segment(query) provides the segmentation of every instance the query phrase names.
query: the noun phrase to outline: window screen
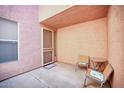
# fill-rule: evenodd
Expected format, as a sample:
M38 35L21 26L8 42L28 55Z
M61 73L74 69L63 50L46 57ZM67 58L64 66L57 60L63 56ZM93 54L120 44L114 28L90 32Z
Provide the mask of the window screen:
M43 34L43 41L44 39L43 44L43 48L52 48L52 32L44 29Z
M17 22L13 21L3 18L0 17L0 63L9 62L16 60L18 60L18 26Z
M44 52L43 56L44 54L44 64L46 64L50 62L52 62L52 51L46 51L48 52Z

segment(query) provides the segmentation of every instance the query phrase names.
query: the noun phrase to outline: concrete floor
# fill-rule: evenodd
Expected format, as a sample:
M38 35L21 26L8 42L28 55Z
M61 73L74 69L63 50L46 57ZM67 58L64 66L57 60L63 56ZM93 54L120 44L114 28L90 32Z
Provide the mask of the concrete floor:
M76 73L75 70L75 66L73 65L66 64L58 62L57 62L55 67L51 68L52 69L47 69L42 67L32 71L19 75L4 81L0 82L0 87L3 88L81 88L83 84L85 75L84 76L85 70L83 69L79 69ZM90 80L87 80L87 87L97 87L98 85L98 84ZM109 84L105 85L105 87L110 87L107 85Z

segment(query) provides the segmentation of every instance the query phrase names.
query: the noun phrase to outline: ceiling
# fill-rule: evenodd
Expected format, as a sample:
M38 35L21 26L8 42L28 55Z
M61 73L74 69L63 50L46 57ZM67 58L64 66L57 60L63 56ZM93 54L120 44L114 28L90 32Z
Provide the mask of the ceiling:
M77 6L72 6L72 7L67 9L60 13L55 15L56 16L53 16L41 22L41 24L49 26L49 27L57 29L60 28L76 24L84 22L93 20L105 17L107 16L109 6L107 5L75 5Z

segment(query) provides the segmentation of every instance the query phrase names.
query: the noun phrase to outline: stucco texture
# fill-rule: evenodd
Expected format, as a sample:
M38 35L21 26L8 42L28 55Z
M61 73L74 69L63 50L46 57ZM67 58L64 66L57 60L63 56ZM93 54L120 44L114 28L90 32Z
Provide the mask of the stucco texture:
M107 19L105 18L100 18L102 19L93 20L95 21L90 21L83 23L59 29L58 30L56 33L57 34L56 45L57 56L57 60L63 62L74 64L78 61L78 57L80 54L85 55L87 55L93 57L98 57L107 58Z
M13 20L18 22L19 24L19 60L17 61L5 63L0 64L0 80L2 80L10 77L21 73L32 69L40 66L41 62L41 55L40 55L41 50L40 41L41 43L40 36L40 26L38 22L38 6L6 6L8 5L2 6L1 4L0 9L0 17L1 17Z
M108 17L108 40L109 52L108 50L109 56L108 54L109 58L109 63L113 66L114 70L113 76L112 77L111 82L112 87L124 87L124 6L111 6L109 10Z

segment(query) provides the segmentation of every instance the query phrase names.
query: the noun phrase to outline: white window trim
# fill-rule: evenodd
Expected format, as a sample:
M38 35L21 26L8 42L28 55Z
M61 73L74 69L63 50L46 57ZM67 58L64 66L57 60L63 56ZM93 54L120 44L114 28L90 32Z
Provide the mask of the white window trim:
M17 44L18 59L16 60L8 61L2 62L5 63L16 62L20 60L20 35L19 22L6 18L3 19L6 19L17 23L17 40L7 39L0 39L0 41L9 42L16 42ZM0 17L2 18L4 17Z

